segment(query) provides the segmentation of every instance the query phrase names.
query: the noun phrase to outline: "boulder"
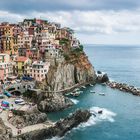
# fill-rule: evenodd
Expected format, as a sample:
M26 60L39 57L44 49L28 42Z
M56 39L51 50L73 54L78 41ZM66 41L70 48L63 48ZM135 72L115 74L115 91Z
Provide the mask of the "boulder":
M73 105L73 103L70 99L66 97L61 94L54 94L52 97L48 98L48 97L41 101L38 105L38 109L42 112L52 112L61 110L69 107Z

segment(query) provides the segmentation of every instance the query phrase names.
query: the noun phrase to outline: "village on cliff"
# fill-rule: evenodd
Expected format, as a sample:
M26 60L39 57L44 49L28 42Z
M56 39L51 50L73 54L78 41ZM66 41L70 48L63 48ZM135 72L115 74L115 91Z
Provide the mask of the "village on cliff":
M56 61L63 61L64 53L66 51L68 51L67 47L74 49L78 48L82 46L79 42L74 36L74 31L69 28L61 28L61 25L56 23L52 23L45 20L37 19L25 19L24 21L17 24L11 24L7 22L4 22L0 24L0 78L1 82L5 82L6 80L15 78L15 76L18 77L23 77L29 79L33 78L35 80L39 82L40 82L44 79L49 69L50 64L51 64Z
M44 81L50 86L49 90L59 90L61 91L65 88L75 89L79 85L84 83L92 78L94 73L93 68L83 51L83 45L81 45L78 39L74 37L74 31L71 29L66 27L62 28L60 24L39 19L24 19L24 21L17 24L13 24L6 22L0 23L0 125L0 129L3 138L8 139L11 137L18 136L22 129L22 134L32 131L45 128L52 127L53 123L49 122L46 124L42 123L47 121L46 114L41 112L47 112L56 111L67 107L72 105L74 103L72 101L60 94L50 94L45 90L46 86L42 87ZM56 67L58 72L54 74L53 72ZM65 66L58 66L63 63ZM79 67L83 69L84 67L84 70L79 69ZM89 70L89 73L86 72Z

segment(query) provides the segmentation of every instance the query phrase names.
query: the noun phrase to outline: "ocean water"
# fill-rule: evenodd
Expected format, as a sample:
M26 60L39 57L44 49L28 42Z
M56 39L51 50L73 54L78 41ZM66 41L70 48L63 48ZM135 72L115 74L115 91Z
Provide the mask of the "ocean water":
M88 86L84 89L80 89L84 91L80 96L76 98L71 98L75 104L75 105L70 108L66 109L66 110L55 113L49 113L49 118L55 121L61 118L65 117L74 111L78 108L83 108L90 109L91 112L95 112L100 109L103 109L103 114L95 117L93 116L85 123L81 124L76 128L73 129L64 136L61 140L140 140L140 97L134 96L130 94L122 92L118 90L114 90L108 87L101 85L97 85L92 87ZM120 82L123 82L140 87L140 46L128 46L94 45L86 45L84 49L90 60L96 70L100 70L108 73L109 77L113 80ZM103 96L99 95L100 92L103 92L107 95ZM90 93L90 89L96 91L96 93ZM51 140L61 139L56 137Z

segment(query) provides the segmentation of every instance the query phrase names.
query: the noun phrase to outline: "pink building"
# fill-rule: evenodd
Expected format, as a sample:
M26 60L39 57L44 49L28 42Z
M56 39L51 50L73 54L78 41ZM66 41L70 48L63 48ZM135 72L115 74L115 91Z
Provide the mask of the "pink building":
M0 80L4 81L4 68L0 68Z
M10 61L9 63L0 63L0 80L4 81L8 79L7 78L13 75L13 65Z
M35 79L35 80L41 82L44 78L45 80L46 74L47 74L49 69L50 63L46 62L38 61L40 62L35 61L30 68L29 75Z

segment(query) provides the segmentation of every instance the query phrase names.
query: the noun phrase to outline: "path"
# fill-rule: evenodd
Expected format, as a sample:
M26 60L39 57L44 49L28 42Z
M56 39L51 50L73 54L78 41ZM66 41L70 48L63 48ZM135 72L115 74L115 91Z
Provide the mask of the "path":
M92 80L91 82L79 83L67 88L57 91L47 91L45 92L51 93L55 93L66 92L71 90L75 88L77 88L81 86L87 85L92 83Z
M54 123L49 122L45 124L41 123L33 125L27 126L21 129L21 134L22 134L33 131L43 129L50 127L54 125ZM8 117L8 111L3 111L0 115L0 116L2 119L5 125L6 126L12 129L13 138L14 136L15 138L18 134L17 133L18 129L10 123L9 122L7 119Z
M27 126L22 129L22 134L33 131L43 129L48 128L54 125L55 124L51 123L45 124L42 123L38 124Z
M17 128L11 124L9 123L7 119L8 119L8 111L3 111L0 115L0 116L2 119L5 125L6 126L12 129L12 133L14 137L15 136L17 135Z

